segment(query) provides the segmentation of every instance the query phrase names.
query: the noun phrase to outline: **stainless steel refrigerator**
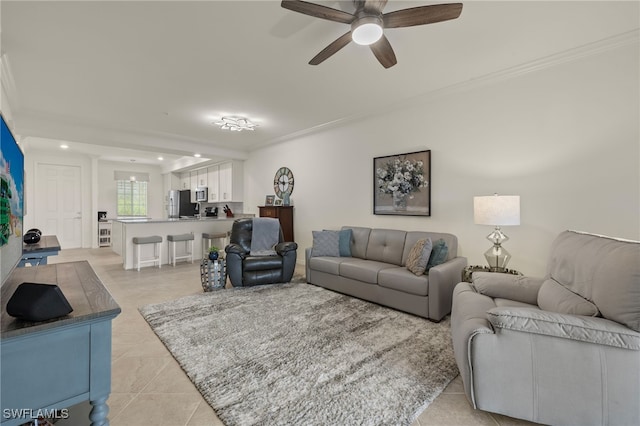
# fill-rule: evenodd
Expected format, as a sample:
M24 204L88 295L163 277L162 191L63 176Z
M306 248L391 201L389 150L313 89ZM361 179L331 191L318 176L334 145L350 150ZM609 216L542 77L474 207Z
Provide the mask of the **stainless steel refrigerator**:
M194 216L198 210L197 204L190 202L190 190L170 190L168 197L168 214L169 218L178 218L182 216Z

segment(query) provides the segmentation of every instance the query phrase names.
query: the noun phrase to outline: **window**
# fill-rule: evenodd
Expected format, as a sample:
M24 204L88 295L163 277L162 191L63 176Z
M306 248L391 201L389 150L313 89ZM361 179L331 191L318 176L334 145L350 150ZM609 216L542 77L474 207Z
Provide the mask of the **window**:
M117 216L147 216L147 181L125 180L117 180Z

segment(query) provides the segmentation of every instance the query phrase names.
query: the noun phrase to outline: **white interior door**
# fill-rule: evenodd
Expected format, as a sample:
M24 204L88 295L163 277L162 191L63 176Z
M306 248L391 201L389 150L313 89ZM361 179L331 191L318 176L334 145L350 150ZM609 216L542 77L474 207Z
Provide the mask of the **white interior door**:
M76 248L82 247L82 198L80 177L81 171L79 166L71 166L44 164L40 163L37 167L37 175L35 184L36 192L35 207L37 227L46 235L56 235L63 249Z

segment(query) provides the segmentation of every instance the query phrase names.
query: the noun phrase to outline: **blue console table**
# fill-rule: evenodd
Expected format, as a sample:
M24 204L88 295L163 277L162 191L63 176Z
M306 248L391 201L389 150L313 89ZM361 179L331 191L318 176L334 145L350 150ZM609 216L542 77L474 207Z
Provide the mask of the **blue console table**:
M2 311L0 321L0 338L1 426L19 425L29 421L39 412L52 412L65 409L88 399L93 407L88 418L93 426L109 424L107 400L111 389L111 321L122 311L86 260L42 266L35 268L16 268L3 285L1 291ZM73 313L60 318L36 323L21 321L9 316L6 311L6 303L21 282L57 284L73 308Z
M23 267L28 263L35 266L42 265L46 265L47 263L48 256L57 256L61 248L58 240L55 235L47 235L41 237L41 240L35 244L23 244L23 254L18 266Z

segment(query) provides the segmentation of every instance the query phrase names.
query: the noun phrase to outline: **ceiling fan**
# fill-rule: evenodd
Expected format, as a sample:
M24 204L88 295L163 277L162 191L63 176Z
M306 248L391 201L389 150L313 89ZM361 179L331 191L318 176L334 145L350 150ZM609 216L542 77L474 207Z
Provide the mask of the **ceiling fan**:
M313 58L308 64L318 65L344 47L352 40L358 44L368 45L377 59L385 68L389 68L397 63L395 54L388 40L383 33L383 28L400 28L435 23L458 18L461 13L463 5L458 3L420 6L386 13L381 13L389 0L353 0L356 10L354 14L309 2L298 0L283 0L281 6L286 9L319 18L352 25L350 30L330 44Z

